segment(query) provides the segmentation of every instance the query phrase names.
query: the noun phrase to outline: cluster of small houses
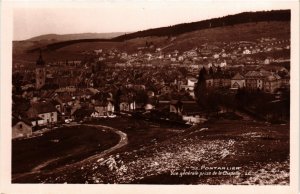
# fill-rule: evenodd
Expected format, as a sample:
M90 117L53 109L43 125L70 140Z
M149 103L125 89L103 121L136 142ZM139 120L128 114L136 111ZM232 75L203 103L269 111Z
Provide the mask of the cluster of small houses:
M209 66L217 66L224 67L236 63L243 64L241 63L249 64L253 63L264 64L269 64L278 60L281 62L287 60L283 58L277 59L271 57L261 60L255 59L250 55L261 53L286 50L290 50L290 40L286 39L282 39L282 40L274 38L265 37L254 41L241 41L225 43L226 42L218 42L209 44L205 43L196 48L190 50L184 51L175 50L167 52L164 52L168 45L161 47L156 47L155 51L148 51L146 50L152 47L139 47L137 52L130 54L126 52L119 51L118 49L111 49L106 51L102 49L97 49L90 52L88 51L82 52L85 54L94 55L97 59L97 61L102 61L114 59L119 59L124 62L115 62L112 64L116 67L147 66L155 66L155 61L167 61L176 65L183 65L188 66L191 68L197 68L201 64L205 64ZM49 62L46 66L56 67L69 66L78 67L84 62L80 60L68 60L64 61ZM15 71L25 66L19 63L14 63Z
M131 66L135 62L140 60L143 61L142 65L148 65L150 66L154 64L149 63L150 61L161 60L166 60L175 63L177 62L185 64L191 63L191 61L196 62L201 62L206 61L210 65L217 65L222 67L226 66L228 62L233 61L239 60L241 63L240 59L249 56L253 54L276 51L289 50L290 48L290 40L284 39L280 40L275 38L262 38L252 42L250 41L243 41L224 43L226 42L218 42L209 44L205 43L196 48L182 52L183 51L176 50L168 52L164 52L165 49L172 45L172 44L161 47L156 47L155 51L146 51L152 47L139 47L137 53L130 54L114 49L110 50L106 52L102 49L94 50L94 54L97 56L99 61L102 61L106 59L110 59L119 58L127 62L125 63L116 63L117 66ZM267 64L274 59L270 57L265 60L259 61L251 60L249 61Z
M93 118L112 118L116 116L115 104L111 93L105 92L101 92L93 93L94 89L92 88L83 90L73 90L67 89L63 92L59 91L53 92L48 99L42 98L44 99L33 98L30 104L30 108L22 114L13 113L12 118L12 137L17 138L31 135L33 130L46 127L50 128L54 126L58 123L64 123L73 120L80 121ZM159 101L154 97L149 97L146 103L137 102L133 99L123 95L121 96L119 106L119 113L130 113L137 111L148 112L155 109L167 109L170 113L174 113L183 117L183 119L190 122L197 123L204 118L199 117L200 110L197 106L195 101L181 101L177 100L167 101Z
M59 89L53 90L42 90L43 86L47 84L47 80L49 80L49 74L46 69L46 63L43 61L41 53L37 61L35 71L35 90L28 90L22 86L25 92L21 96L31 100L30 108L22 114L13 112L12 121L13 138L23 137L31 135L33 130L42 127L50 127L58 123L70 121L70 119L79 121L88 118L104 118L115 117L115 112L133 112L137 111L148 112L152 110L163 110L177 115L183 120L189 123L199 123L205 120L204 115L198 107L195 100L194 90L198 80L195 76L180 77L179 75L174 76L170 75L170 72L176 72L179 63L172 63L169 74L158 73L154 70L144 71L145 78L138 80L134 79L121 71L123 67L133 65L133 70L137 69L143 71L137 64L152 65L146 62L153 59L153 55L160 59L167 58L172 62L181 61L184 63L191 59L195 60L200 58L204 60L208 56L212 57L213 61L218 63L217 66L222 68L227 66L225 59L230 60L234 56L252 54L256 49L256 52L264 52L270 48L275 48L290 49L283 45L290 45L288 40L265 39L261 39L259 44L255 44L250 42L239 42L238 44L214 45L202 45L201 49L195 49L186 51L181 54L176 50L170 54L162 55L162 49L157 48L155 54L147 53L142 56L147 56L147 60L136 63L132 61L132 57L137 58L141 55L141 51L130 56L126 53L122 53L118 56L128 61L125 63L114 63L111 78L106 84L111 87L116 86L109 81L118 82L123 82L122 85L127 90L139 91L143 90L147 95L147 101L140 102L133 97L133 93L127 92L123 93L117 105L112 90L113 89L100 91L89 84L86 88L69 87L73 84L67 82L68 78L60 77L51 79L58 80L59 85ZM276 92L278 88L285 87L289 87L289 71L283 67L278 67L270 69L262 67L246 71L234 71L234 75L224 71L212 74L208 73L205 77L206 87L214 89L225 88L232 90L236 90L239 88L246 88L250 90L254 90L259 89L265 92L272 93ZM98 56L100 61L107 57L114 57L118 52L116 49L104 54L101 49L95 51ZM185 98L163 98L163 97L183 90L189 96ZM89 76L82 70L71 74L73 79L83 78L88 81ZM81 61L69 61L67 62L75 67L81 65ZM226 48L233 48L232 54L226 53L224 49L219 49L224 46ZM59 68L65 62L61 61L51 65ZM206 68L216 68L211 61ZM267 58L264 64L269 64L272 59ZM193 69L199 72L199 65ZM149 84L145 83L145 79L149 80ZM153 87L153 82L159 86ZM109 78L110 71L106 74ZM164 82L167 77L169 82ZM218 51L218 53L213 53L213 51ZM56 72L61 72L57 68ZM122 81L124 77L127 81ZM148 88L150 84L152 89Z
M13 115L13 138L30 135L33 129L39 126L50 126L59 122L64 122L70 119L80 120L88 118L107 118L115 116L115 106L113 94L109 92L101 92L94 88L78 89L72 87L68 88L60 88L51 92L38 93L37 97L32 98L30 107L25 114L26 116L20 117L20 115ZM231 78L226 74L221 74L207 75L205 79L207 88L227 88L233 90L244 87L248 89L260 89L272 93L281 87L289 87L289 76L281 77L276 72L267 71L262 68L255 71L249 71L243 75L237 73ZM154 92L148 91L148 99L146 103L142 103L136 102L128 93L120 97L119 108L120 112L133 112L139 110L146 112L157 109L167 109L170 113L174 113L180 116L185 121L191 123L198 123L205 120L195 101L196 100L161 100ZM187 77L185 82L179 82L179 89L184 89L194 96L194 90L197 80L195 77ZM289 72L284 68L279 69L289 75ZM39 100L38 96L44 97Z

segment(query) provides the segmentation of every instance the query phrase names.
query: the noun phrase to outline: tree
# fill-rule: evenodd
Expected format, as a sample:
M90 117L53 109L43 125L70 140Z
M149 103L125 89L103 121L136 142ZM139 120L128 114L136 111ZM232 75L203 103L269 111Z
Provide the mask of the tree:
M200 69L198 77L198 81L195 88L195 91L194 91L197 102L198 103L200 107L204 107L206 103L207 92L206 83L206 78L207 72L205 68L203 67L204 68Z
M202 67L199 72L198 79L198 83L202 84L205 83L205 77L207 74L207 72L205 68L203 67Z
M186 68L185 67L181 67L177 70L179 70L183 76L187 76L188 72Z
M117 112L120 111L120 100L122 93L120 88L116 91L115 100L114 98L115 105L115 109Z
M217 74L219 74L219 76L222 72L222 70L220 66L217 66Z
M213 75L214 73L213 68L211 66L209 69L209 75Z
M241 90L240 87L237 91L236 95L235 96L236 101L237 99L238 106L242 107L244 106L244 102L247 95L246 96L246 91L242 88Z

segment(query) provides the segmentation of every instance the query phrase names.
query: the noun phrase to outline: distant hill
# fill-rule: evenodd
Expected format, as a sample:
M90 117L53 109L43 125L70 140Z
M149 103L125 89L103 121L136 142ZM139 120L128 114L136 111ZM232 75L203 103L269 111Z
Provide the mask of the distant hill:
M136 51L138 47L144 47L146 42L152 43L157 47L163 48L165 51L177 49L178 50L187 50L198 46L204 43L214 42L247 40L252 41L262 37L273 37L281 39L290 39L290 10L277 10L275 11L249 12L202 21L161 28L157 28L123 35L110 39L101 39L97 38L93 39L79 39L64 41L53 41L49 40L39 41L13 41L13 47L14 59L31 59L31 52L36 57L35 52L42 48L46 57L49 53L49 60L60 57L76 55L77 58L79 53L87 50L116 48L122 50L130 52Z
M55 34L49 34L38 36L25 40L13 41L13 53L15 54L19 54L24 53L24 52L33 50L34 51L38 50L39 48L43 48L48 45L52 45L52 44L56 45L56 43L62 43L64 44L69 41L87 42L95 40L99 41L100 40L109 40L114 37L116 37L120 35L125 34L124 32L115 32L111 33L91 33L69 34L65 34L61 35Z
M240 13L241 14L230 15L218 18L210 19L197 22L179 24L177 25L146 30L128 34L123 35L113 38L112 40L122 41L140 37L155 36L175 36L181 34L198 30L207 29L218 27L231 26L238 24L257 22L268 21L266 22L273 21L291 21L291 15L290 10L274 10L272 11L246 12Z
M112 41L105 39L101 41L97 40L88 40L84 41L80 40L74 40L70 45L70 41L47 45L41 45L40 47L44 49L43 53L43 57L47 62L61 60L81 60L85 57L84 52L93 50L102 49L106 50L115 48L121 51L125 51L129 53L132 53L137 51L139 47L145 47L146 43L153 43L156 48L160 48L165 52L177 50L180 51L184 51L199 47L204 44L213 44L217 42L248 41L255 41L263 37L270 37L280 39L290 39L290 21L271 21L269 22L263 22L238 24L236 25L199 30L178 35L171 38L167 36L153 36L136 38L124 41ZM28 52L28 48L33 48L37 51L39 47L32 42L26 41L21 42L14 42L13 47L13 58L14 62L29 63L34 63L38 56L38 53L33 51Z
M87 33L69 34L61 34L63 35L55 34L49 34L37 36L26 40L25 41L65 41L83 39L109 39L125 34L124 32L113 32L111 33Z

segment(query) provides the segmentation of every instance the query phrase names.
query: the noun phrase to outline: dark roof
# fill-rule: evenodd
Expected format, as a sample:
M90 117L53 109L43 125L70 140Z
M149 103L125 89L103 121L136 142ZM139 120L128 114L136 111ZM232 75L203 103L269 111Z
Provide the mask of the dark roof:
M54 98L51 102L54 106L59 105L61 104L56 100Z
M30 126L32 126L31 122L28 120L24 118L19 117L19 118L14 115L12 115L12 126L15 126L19 121L20 123L20 121L25 123L26 124Z
M69 102L73 100L71 95L69 93L65 92L61 93L58 95L58 97L62 102Z
M33 106L29 109L31 109L37 114L47 113L51 112L55 112L57 111L53 104L50 102L38 102L40 103L35 103L31 105Z
M39 117L32 117L28 119L30 121L43 120L43 118Z
M237 73L233 78L232 76L232 80L244 80L244 77L239 73Z
M100 101L107 101L108 98L110 98L110 96L108 92L99 92L97 93L90 98L93 99Z

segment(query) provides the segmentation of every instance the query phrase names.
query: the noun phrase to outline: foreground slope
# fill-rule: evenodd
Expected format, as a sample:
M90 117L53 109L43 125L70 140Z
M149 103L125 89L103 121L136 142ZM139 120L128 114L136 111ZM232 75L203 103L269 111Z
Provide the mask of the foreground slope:
M15 181L30 183L38 182L55 183L136 183L159 184L285 184L289 184L289 125L274 125L252 121L228 121L224 120L219 122L205 124L188 129L161 142L152 141L152 145L146 145L135 149L121 150L112 155L107 158L97 158L80 166L71 166L63 171L43 172L22 178ZM214 170L217 174L213 175Z

